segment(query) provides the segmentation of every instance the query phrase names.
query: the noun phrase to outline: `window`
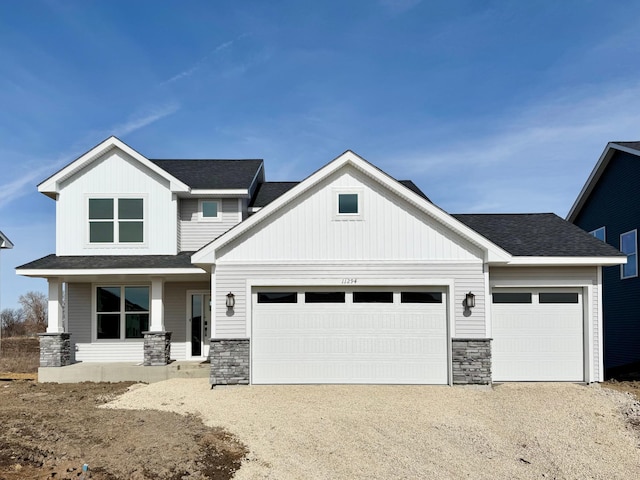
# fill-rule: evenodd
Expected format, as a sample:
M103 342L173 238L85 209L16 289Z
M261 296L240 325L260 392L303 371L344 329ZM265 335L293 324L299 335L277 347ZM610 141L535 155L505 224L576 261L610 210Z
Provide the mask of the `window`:
M258 292L257 297L258 303L297 303L297 292Z
M604 242L606 242L606 234L605 227L601 227L597 229L590 232L591 235L595 237Z
M305 292L305 303L345 303L345 292Z
M620 235L620 250L627 255L627 263L622 265L621 266L621 279L637 277L637 230L632 230L632 231L624 233Z
M143 338L142 332L147 331L149 327L149 286L102 286L96 288L96 301L97 339L128 339Z
M343 194L338 194L338 214L351 214L355 215L359 214L358 194L354 193L348 193Z
M393 292L380 292L367 291L363 292L353 292L353 303L393 303Z
M431 292L411 291L409 292L401 292L401 303L442 303L442 292Z
M505 304L528 303L532 303L532 297L531 293L527 292L505 292L501 293L493 293L493 303L498 304Z
M199 219L202 221L221 221L221 213L220 202L217 200L199 200Z
M142 198L89 198L89 243L144 243L144 206Z
M545 293L541 292L539 295L539 304L553 304L562 303L575 304L579 303L578 298L578 293L569 293L553 292Z

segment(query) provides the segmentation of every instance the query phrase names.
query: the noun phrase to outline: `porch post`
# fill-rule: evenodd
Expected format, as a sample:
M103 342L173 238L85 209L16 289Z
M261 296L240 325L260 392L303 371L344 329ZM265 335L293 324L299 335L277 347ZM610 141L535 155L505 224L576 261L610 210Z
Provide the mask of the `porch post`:
M149 331L142 332L144 336L144 355L143 366L160 366L167 365L170 361L171 332L165 331L163 294L164 280L162 277L151 277L151 314L149 327Z
M40 367L62 367L73 363L73 354L71 349L70 334L64 332L62 304L62 280L56 277L48 278L48 309L46 333L39 333L40 353Z
M163 287L163 277L151 277L151 316L150 320L149 331L154 332L161 332L165 331L164 318Z
M62 283L58 277L53 277L48 279L48 309L47 326L46 333L63 333L64 331L62 307L61 303L62 297Z

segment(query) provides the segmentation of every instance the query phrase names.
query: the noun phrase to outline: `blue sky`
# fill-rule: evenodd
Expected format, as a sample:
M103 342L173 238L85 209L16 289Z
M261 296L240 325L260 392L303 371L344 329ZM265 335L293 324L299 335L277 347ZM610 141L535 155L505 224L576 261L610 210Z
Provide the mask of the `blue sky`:
M45 281L16 277L14 267L55 251L55 202L36 191L36 184L113 133L148 158L265 158L268 180L300 180L349 148L395 177L414 180L434 202L449 212L553 212L565 216L608 140L640 140L640 29L640 2L574 1L391 0L303 2L297 1L24 1L0 1L0 229L17 245L0 253L2 307L15 307L19 295L29 290L47 291Z

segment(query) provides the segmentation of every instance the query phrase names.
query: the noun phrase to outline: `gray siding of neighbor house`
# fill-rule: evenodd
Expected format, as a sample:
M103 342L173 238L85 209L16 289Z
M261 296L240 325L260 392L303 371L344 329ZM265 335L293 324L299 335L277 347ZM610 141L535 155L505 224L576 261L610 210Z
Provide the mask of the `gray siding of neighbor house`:
M194 251L199 249L239 223L240 219L239 203L237 198L226 198L222 199L213 199L221 202L221 221L199 221L198 217L199 203L199 199L181 199L179 207L178 246L179 251Z
M640 202L637 197L640 192L640 158L634 155L617 151L573 223L587 231L592 231L604 226L606 230L606 242L616 248L620 249L620 234L640 228ZM604 358L605 370L640 361L640 311L635 306L640 295L640 277L621 279L621 266L603 267Z

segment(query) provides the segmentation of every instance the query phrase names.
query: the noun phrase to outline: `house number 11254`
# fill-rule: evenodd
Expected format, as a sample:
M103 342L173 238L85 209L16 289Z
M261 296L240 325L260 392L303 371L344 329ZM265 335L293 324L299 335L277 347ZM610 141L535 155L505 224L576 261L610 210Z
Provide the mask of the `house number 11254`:
M355 284L357 283L357 279L353 278L344 278L341 283L347 285Z

